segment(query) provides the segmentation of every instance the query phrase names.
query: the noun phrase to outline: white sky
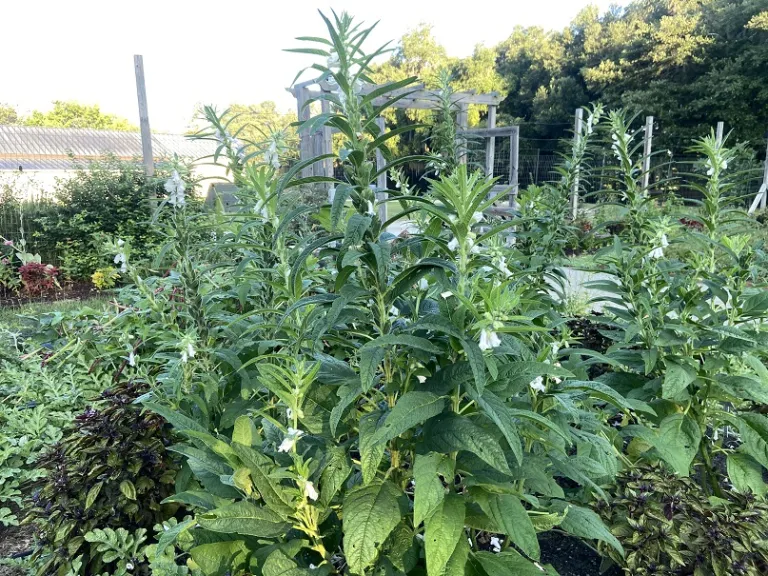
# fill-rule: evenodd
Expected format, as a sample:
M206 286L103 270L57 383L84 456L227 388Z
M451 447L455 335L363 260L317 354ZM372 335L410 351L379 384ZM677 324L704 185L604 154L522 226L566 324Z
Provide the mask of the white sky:
M253 103L274 99L282 110L294 107L294 100L285 90L308 57L281 51L299 45L294 36L324 35L324 26L316 9L346 10L365 22L381 21L368 47L396 39L422 22L433 24L435 36L451 56L468 56L477 42L491 46L508 37L515 25L562 29L585 6L591 3L605 9L612 3L626 4L626 0L491 0L473 2L454 0L398 0L313 2L308 0L0 0L3 25L0 34L0 102L9 103L25 114L34 109L48 110L52 100L75 100L85 104L99 104L103 112L118 114L138 124L132 54L144 54L150 120L153 130L183 131L189 123L197 103L212 103L224 107L231 103Z

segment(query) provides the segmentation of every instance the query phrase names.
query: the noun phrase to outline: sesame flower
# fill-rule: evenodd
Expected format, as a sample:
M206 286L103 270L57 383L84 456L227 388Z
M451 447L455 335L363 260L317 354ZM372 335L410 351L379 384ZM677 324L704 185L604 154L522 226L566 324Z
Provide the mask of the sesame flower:
M311 481L307 481L304 485L304 493L305 497L311 500L315 501L318 499L319 495Z
M706 167L708 168L707 175L710 176L714 175L715 171L715 167L712 163L711 159L706 160ZM720 172L727 169L728 164L726 160L721 160L718 167Z
M120 272L124 274L127 272L127 257L125 253L121 252L116 254L113 260L114 264L120 264Z
M126 359L128 363L129 366L134 367L136 366L136 363L137 359L133 351L131 351Z
M176 170L174 170L170 178L165 182L165 189L168 194L168 203L175 207L181 207L185 205L185 185L183 181Z
M470 224L474 224L479 223L484 220L484 215L483 213L478 211L479 212L474 212L470 220Z
M338 55L335 50L331 50L331 51L327 59L327 67L331 70L338 70L340 66L340 59Z
M528 384L533 391L544 393L546 391L546 387L543 380L542 376L538 376Z
M455 236L448 244L447 246L450 251L454 252L458 249L459 243L458 239Z
M417 375L417 379L419 383L423 384L427 380L426 376L421 375Z
M499 258L495 266L504 274L505 278L509 278L512 276L512 272L509 269L506 262L506 258L503 256Z
M495 348L501 345L501 341L495 331L489 328L484 328L481 332L479 345L480 349L484 351Z
M294 447L299 438L304 435L303 431L289 427L287 433L285 437L278 448L278 452L287 452L291 451Z
M494 553L499 553L501 550L501 540L497 537L491 537L490 542L490 544Z
M668 239L666 234L662 234L660 243L662 248L665 248L669 246Z
M429 283L426 278L421 278L418 283L418 289L421 291L427 291L429 287Z
M656 247L648 254L648 258L653 259L660 259L664 257L663 247Z
M119 247L123 247L125 243L124 240L120 239L118 239L117 242L117 246Z
M286 410L286 415L287 419L292 420L293 418L293 411L289 406Z
M375 211L374 205L371 201L367 201L367 209L366 214L370 216L374 216L376 212Z
M269 165L276 169L280 169L280 162L276 142L272 141L274 142L270 142L269 146L264 156L264 162Z
M400 314L400 310L394 305L392 305L389 310L389 315L392 317L398 317Z
M188 342L182 350L181 357L181 361L184 363L188 362L189 359L194 358L196 352L191 342Z

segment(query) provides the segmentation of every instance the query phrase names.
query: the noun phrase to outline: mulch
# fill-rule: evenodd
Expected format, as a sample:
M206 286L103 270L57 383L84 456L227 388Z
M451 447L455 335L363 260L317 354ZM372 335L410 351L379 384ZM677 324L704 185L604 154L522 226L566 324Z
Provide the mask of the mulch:
M59 288L41 295L32 295L7 291L0 288L0 308L16 308L28 304L67 301L77 301L84 300L98 296L100 294L93 286L90 282L82 282L63 285L59 290Z

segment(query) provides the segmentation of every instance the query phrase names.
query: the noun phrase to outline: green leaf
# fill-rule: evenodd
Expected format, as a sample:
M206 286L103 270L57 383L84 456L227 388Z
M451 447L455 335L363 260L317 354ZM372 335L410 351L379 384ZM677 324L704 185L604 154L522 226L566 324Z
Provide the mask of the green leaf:
M196 519L188 519L173 526L161 533L157 543L156 551L155 553L158 557L162 555L167 547L175 542L179 535L194 526L196 523Z
M483 551L473 553L471 557L473 565L475 563L480 565L482 569L482 573L488 576L549 576L556 573L548 569L545 571L540 568L514 550L507 550L497 554Z
M455 494L448 494L437 507L432 515L425 520L424 544L428 576L441 576L456 548L460 539L464 539L464 529L465 509L464 498Z
M171 408L150 402L142 403L147 409L160 415L168 422L179 432L184 432L188 430L195 430L199 432L207 433L208 429L194 420Z
M197 520L201 527L216 532L271 538L282 536L290 529L291 524L284 521L282 517L268 508L258 506L246 501L241 501L198 515Z
M748 454L764 467L768 469L768 417L755 413L744 413L732 418L739 430L742 441L742 450Z
M571 505L564 502L559 501L554 503L554 509L558 512L566 512L565 517L560 524L560 527L577 537L602 541L616 549L623 556L624 550L621 544L618 540L610 531L596 513L589 509Z
M580 390L587 391L590 396L608 403L624 411L637 411L655 415L654 409L644 402L634 399L630 400L625 398L615 390L609 386L599 381L571 381L564 382L560 385L560 389L565 390Z
M446 399L429 392L412 391L406 393L398 399L395 405L387 415L383 423L370 440L372 445L381 444L399 436L419 424L443 412L447 404Z
M688 477L690 470L690 466L697 452L701 438L701 434L698 424L690 417L683 414L676 413L666 417L661 423L657 432L641 426L633 426L627 427L627 431L652 444L662 459L672 468L674 472L683 477Z
M764 315L768 309L768 291L763 290L747 298L742 304L741 308L743 316L750 317L758 317Z
M540 549L535 529L527 512L517 496L506 494L491 494L478 489L473 489L470 494L493 522L500 527L525 554L536 560L540 560Z
M354 189L350 184L342 184L335 187L335 191L330 213L331 219L331 230L335 231L344 213L347 200L352 193Z
M177 493L163 500L161 504L172 503L180 503L188 506L200 508L204 510L210 510L224 503L222 499L204 490L194 490Z
M384 413L380 411L376 411L365 415L360 419L359 426L359 446L361 469L364 484L370 483L375 477L382 459L384 455L386 447L384 444L373 444L372 439L382 421Z
M435 452L448 453L462 450L473 453L489 465L503 473L511 475L511 471L507 462L503 451L494 437L467 418L453 413L445 413L428 421L424 428L423 435L428 448Z
M733 375L718 375L716 379L718 387L724 391L729 395L739 400L748 399L763 404L768 404L768 386L761 380L749 376Z
M662 387L662 394L663 398L672 398L676 397L682 392L695 380L697 375L695 370L689 366L670 361L666 361L666 370Z
M727 473L729 478L733 485L735 490L744 493L752 493L760 497L764 496L768 488L763 480L763 471L759 463L748 455L736 452L728 455L727 460Z
M235 421L232 439L232 444L240 444L249 447L255 444L259 437L258 431L252 420L247 416L239 416Z
M286 494L281 486L268 475L268 469L273 466L270 459L244 444L233 443L232 446L236 455L248 469L254 485L264 501L272 511L278 514L284 519L294 511L290 503L290 497Z
M93 504L98 496L103 485L103 482L98 482L92 486L89 490L86 497L85 505L85 509L88 510Z
M262 576L309 576L313 572L306 568L300 568L294 560L290 558L281 550L277 549L267 557L261 570Z
M375 374L379 364L383 360L385 353L385 349L392 346L404 346L408 348L415 348L433 354L438 354L442 351L426 339L410 335L402 334L387 334L367 343L360 348L360 367L362 391L369 391L373 385Z
M370 227L373 219L369 216L365 216L355 212L349 219L345 233L344 244L347 245L356 245L361 242L366 232Z
M452 460L448 456L432 452L426 455L416 455L414 466L414 526L418 526L435 511L445 497L446 490L439 476L443 476L449 482L453 479L454 473Z
M120 484L119 488L121 493L128 499L134 501L136 500L136 490L134 484L129 480L123 480Z
M513 417L508 408L501 399L487 389L482 396L476 396L470 391L470 395L487 416L492 420L501 431L508 443L512 452L517 460L518 464L522 464L523 456L522 443Z
M206 576L222 576L228 573L237 573L244 567L248 554L248 549L245 543L240 540L202 544L192 548L189 552L192 561L202 572Z
M346 452L343 448L336 446L332 446L327 451L325 456L326 460L320 479L320 502L327 507L341 488L352 470L352 466L349 458Z
M380 548L400 521L402 516L401 501L402 492L390 481L376 481L366 486L359 486L347 492L343 505L343 544L347 562L350 570L354 574L361 574L375 562Z

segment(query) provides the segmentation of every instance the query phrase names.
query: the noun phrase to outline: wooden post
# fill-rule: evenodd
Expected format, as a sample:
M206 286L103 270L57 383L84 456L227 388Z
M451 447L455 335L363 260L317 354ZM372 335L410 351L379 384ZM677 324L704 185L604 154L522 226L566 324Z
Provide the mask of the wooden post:
M154 176L155 168L152 147L152 138L149 121L148 109L143 62L143 55L134 55L134 62L137 92L139 112L142 147L143 162L146 176L150 177Z
M723 140L724 126L724 122L721 121L717 123L716 132L716 143L719 148L722 144Z
M458 130L467 130L468 126L468 104L464 103L459 103L459 111L457 114L457 122ZM466 138L459 138L459 145L463 148L459 150L459 163L466 164L467 162L468 142Z
M322 130L322 141L321 154L330 154L332 151L332 127L325 125ZM334 177L334 167L332 158L329 158L322 161L324 175L330 177ZM326 100L321 100L321 109L322 113L330 113L330 103ZM328 189L330 186L326 186Z
M510 186L510 192L509 203L510 207L514 209L516 207L518 191L518 187L519 151L519 144L520 128L518 125L510 137L510 178L509 182Z
M495 138L491 136L488 139L486 146L486 177L491 179L494 175L495 144ZM488 108L487 129L493 129L496 127L496 106L491 104Z
M387 173L378 174L376 186L377 188L376 197L379 202L387 198ZM378 148L376 151L376 159L377 171L383 169L386 164L385 158ZM386 221L387 215L387 204L379 204L378 209L378 213L379 217L382 222ZM380 116L376 118L376 123L379 128L379 134L384 134L385 130L385 122L384 118Z
M644 135L643 169L642 180L642 188L645 193L649 187L650 167L652 149L653 127L654 117L649 115L646 119Z
M310 98L309 91L306 87L299 87L296 92L297 104L297 117L299 121L305 121L310 119L310 109L307 103ZM300 143L300 161L309 160L312 156L312 136L304 127L299 131ZM303 169L301 173L303 178L312 176L312 166Z
M572 186L570 200L571 216L574 220L577 216L579 200L579 192L580 180L577 166L574 179ZM574 144L576 145L580 144L583 120L583 108L578 108L575 113L574 134Z

